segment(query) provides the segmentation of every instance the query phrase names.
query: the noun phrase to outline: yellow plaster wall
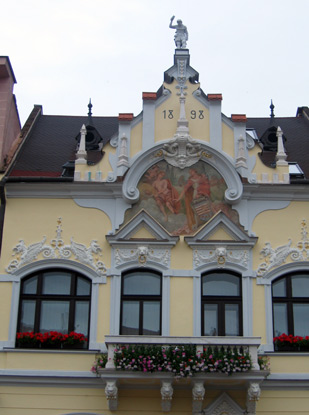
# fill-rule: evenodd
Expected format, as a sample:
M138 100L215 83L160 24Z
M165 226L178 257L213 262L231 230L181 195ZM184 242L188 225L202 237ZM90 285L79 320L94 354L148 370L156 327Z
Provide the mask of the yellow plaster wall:
M266 260L260 258L260 252L264 247L266 242L270 242L273 249L288 244L290 238L292 241L292 246L296 247L298 242L301 241L301 226L303 218L307 220L308 231L309 229L309 219L308 204L305 202L291 202L289 206L283 209L265 211L259 214L254 220L252 229L258 237L258 241L253 251L253 268L257 269L260 264ZM285 263L291 262L289 258L288 258Z
M156 142L168 139L173 138L177 128L177 124L180 114L179 94L179 89L175 87L178 85L176 80L171 84L164 84L165 88L169 89L172 94L160 106L156 108L155 115L155 140ZM199 88L199 84L192 84L187 81L186 86L188 87L186 90L186 101L185 105L186 117L189 122L189 133L192 138L207 141L209 141L209 110L201 104L192 94L196 90ZM171 120L168 116L170 110L173 111L173 117ZM199 118L200 110L202 110L204 118L202 119ZM190 111L196 111L196 118L193 120L194 114Z
M22 351L16 349L16 350L8 352L0 352L0 364L1 369L22 370L48 370L69 371L84 371L89 372L95 359L95 352L75 351L71 352L45 350L29 351L26 350Z
M103 384L99 388L67 387L63 388L49 387L32 387L2 386L0 390L0 405L1 415L60 415L72 413L93 413L109 415L114 414L108 408L108 404L104 394ZM256 415L275 415L279 414L292 415L307 415L309 404L308 390L290 390L286 388L282 390L262 390L261 397L257 403L256 410ZM141 415L155 415L162 414L159 388L149 390L119 389L119 396L117 414L133 415L137 413ZM188 389L183 390L176 385L173 396L171 414L192 415L192 392ZM241 407L245 409L245 399L244 392L239 390L227 390L228 395L238 403ZM220 396L221 392L208 389L202 407L205 408Z
M256 411L257 415L301 415L308 415L309 399L309 395L307 390L289 390L285 387L284 390L262 390L261 399L257 402Z
M193 336L193 278L180 277L178 278L171 278L170 297L170 336Z
M143 126L143 122L141 121L136 125L132 128L131 132L130 141L130 157L134 157L136 154L142 150L142 136Z
M222 123L222 148L224 152L228 154L232 157L235 157L234 140L234 131L227 125L223 122Z
M92 240L96 240L103 251L101 259L108 268L110 265L110 247L104 236L111 230L111 223L107 215L103 212L97 209L92 209L79 207L72 199L8 199L6 209L6 218L4 226L2 250L0 272L5 273L5 268L12 259L12 250L22 238L27 246L33 243L41 241L46 236L46 244L50 244L50 241L56 237L57 220L60 216L62 219L62 238L65 244L69 244L72 236L75 242L82 243L88 247Z
M271 373L309 373L309 358L308 354L304 355L305 354L295 354L287 353L283 355L275 355L269 354L270 362Z
M183 236L180 236L180 238L178 242L174 248L172 249L171 260L171 269L183 269L192 270L193 262L193 252L192 250L186 243Z
M85 413L112 414L108 409L108 404L104 395L103 384L101 388L71 388L67 387L63 388L43 387L13 387L5 386L0 388L0 411L1 415L59 415L73 413Z

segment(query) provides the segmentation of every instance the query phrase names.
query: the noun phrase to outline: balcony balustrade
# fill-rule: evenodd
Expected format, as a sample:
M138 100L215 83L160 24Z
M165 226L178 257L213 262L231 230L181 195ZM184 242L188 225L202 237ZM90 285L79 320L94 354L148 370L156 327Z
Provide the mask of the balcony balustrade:
M138 389L140 385L160 389L162 410L167 413L171 407L174 388L178 388L181 383L181 388L192 388L192 401L193 413L201 410L206 390L211 388L222 389L235 388L247 390L247 403L252 409L259 396L261 383L266 377L268 372L261 370L258 361L258 348L261 342L260 337L238 337L234 336L218 337L183 337L116 335L107 335L105 339L108 353L107 363L104 369L99 369L99 374L106 383L105 391L110 410L116 410L118 402L118 387L128 387L131 381L131 386ZM164 350L170 347L181 350L188 346L195 346L196 354L199 355L208 349L215 350L220 350L223 354L232 351L236 354L250 356L251 367L247 370L235 370L231 377L224 373L214 370L214 373L199 371L191 376L176 380L175 373L154 370L148 371L123 370L115 367L114 358L117 351L131 346L132 350L136 346L158 346ZM249 390L254 393L250 395Z

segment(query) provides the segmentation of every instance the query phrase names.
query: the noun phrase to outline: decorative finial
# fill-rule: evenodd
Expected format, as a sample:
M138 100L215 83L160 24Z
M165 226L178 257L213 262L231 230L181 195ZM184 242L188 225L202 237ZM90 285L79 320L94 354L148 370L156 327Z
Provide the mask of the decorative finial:
M89 111L88 112L88 116L91 117L92 115L92 111L91 111L93 106L91 102L91 98L90 97L88 107Z
M172 16L170 20L169 28L176 29L175 36L174 34L174 39L176 46L177 49L186 49L186 43L188 39L188 34L187 27L182 24L182 20L177 20L177 25L172 24L175 17L176 16Z
M270 117L273 118L275 117L274 110L275 106L273 105L273 101L271 100L270 110L271 109Z

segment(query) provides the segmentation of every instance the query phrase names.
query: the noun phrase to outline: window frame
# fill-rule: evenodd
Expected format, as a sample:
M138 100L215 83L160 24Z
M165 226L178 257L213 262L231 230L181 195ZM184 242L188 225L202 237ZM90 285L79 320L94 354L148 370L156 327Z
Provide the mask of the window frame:
M42 302L45 301L69 301L68 333L74 331L76 303L79 301L83 301L88 303L89 307L88 319L87 323L88 329L85 335L89 340L91 319L92 299L92 282L90 278L75 270L64 268L52 268L42 269L27 275L21 279L18 311L17 318L17 332L21 331L22 304L24 300L35 300L35 308L34 325L33 332L41 332L40 321ZM70 274L71 281L70 282L70 294L43 294L43 274L56 273L54 272ZM37 277L38 279L37 284L36 293L27 294L23 293L23 288L25 283L32 278ZM77 278L81 278L89 283L89 295L77 295Z
M275 334L275 319L274 304L287 304L287 310L287 332L286 334L296 336L295 332L294 323L294 317L293 304L301 304L305 303L309 304L309 296L305 297L293 297L292 288L292 277L299 275L303 275L309 279L309 272L303 271L296 271L294 272L290 272L278 277L272 281L271 288L272 314L273 332L274 337L279 336ZM285 296L274 296L273 294L274 284L282 280L286 280L285 287Z
M232 304L237 304L239 312L238 317L239 333L237 337L243 336L243 305L242 282L242 277L239 273L228 270L211 270L213 271L206 272L201 275L201 336L207 336L204 331L204 325L205 319L204 314L204 304L217 304L218 306L217 312L218 326L218 332L215 336L226 336L225 331L226 331L225 322L225 306ZM239 296L213 295L203 295L203 284L204 278L214 274L225 274L234 276L239 279Z
M139 321L138 334L134 335L157 335L155 334L143 334L144 327L143 326L143 306L145 302L156 301L160 302L160 308L159 323L160 323L158 336L162 336L162 273L152 269L146 268L141 269L132 269L127 271L122 274L121 283L120 309L120 320L119 331L120 335L123 335L123 325L122 327L123 319L123 301L139 301ZM160 295L148 294L124 294L124 283L125 277L131 274L143 274L147 272L160 277ZM125 335L131 335L126 333Z

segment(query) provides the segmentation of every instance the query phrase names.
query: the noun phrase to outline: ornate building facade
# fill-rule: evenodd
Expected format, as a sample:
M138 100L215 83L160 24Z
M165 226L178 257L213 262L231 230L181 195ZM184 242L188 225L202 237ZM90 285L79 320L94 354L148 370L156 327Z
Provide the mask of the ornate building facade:
M0 328L0 409L4 415L37 415L161 413L218 415L306 413L309 403L309 319L309 239L307 230L309 199L308 186L309 112L307 107L298 108L296 117L275 118L272 106L270 118L248 118L242 114L224 115L221 111L222 94L207 94L201 89L198 72L190 66L187 29L179 20L175 26L172 19L169 27L176 30L174 64L164 72L164 82L157 92L143 92L143 111L137 116L122 113L115 117L94 117L90 102L88 116L44 116L42 106L35 106L24 127L9 150L1 183L4 190L1 208L3 213L0 288L2 322Z

